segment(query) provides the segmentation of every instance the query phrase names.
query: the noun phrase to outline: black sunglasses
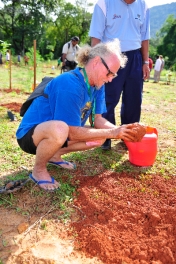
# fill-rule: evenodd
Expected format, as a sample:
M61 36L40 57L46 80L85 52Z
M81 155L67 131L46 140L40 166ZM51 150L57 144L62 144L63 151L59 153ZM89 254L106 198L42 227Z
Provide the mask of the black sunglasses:
M111 71L110 70L108 66L104 60L104 59L100 57L101 60L103 64L106 68L108 70L107 77L111 77L114 78L118 75L115 73L114 73Z

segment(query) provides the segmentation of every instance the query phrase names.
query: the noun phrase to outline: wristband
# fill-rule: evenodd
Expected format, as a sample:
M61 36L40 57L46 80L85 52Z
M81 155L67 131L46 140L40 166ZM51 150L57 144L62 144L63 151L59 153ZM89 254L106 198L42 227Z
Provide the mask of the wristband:
M149 61L143 61L143 64L149 64Z

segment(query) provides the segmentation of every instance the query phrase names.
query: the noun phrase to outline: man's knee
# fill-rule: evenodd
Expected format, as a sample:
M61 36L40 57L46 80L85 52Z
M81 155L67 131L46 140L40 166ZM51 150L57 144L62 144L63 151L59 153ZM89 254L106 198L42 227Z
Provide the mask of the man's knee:
M55 138L62 139L65 141L68 137L69 129L68 125L64 122L60 121L54 121L51 126L51 136L54 136Z
M50 144L61 145L63 145L66 140L67 140L69 131L69 127L68 126L65 122L61 121L47 121L36 126L35 131L34 129L33 140L35 145L38 146L39 143L44 139L45 139L49 140Z

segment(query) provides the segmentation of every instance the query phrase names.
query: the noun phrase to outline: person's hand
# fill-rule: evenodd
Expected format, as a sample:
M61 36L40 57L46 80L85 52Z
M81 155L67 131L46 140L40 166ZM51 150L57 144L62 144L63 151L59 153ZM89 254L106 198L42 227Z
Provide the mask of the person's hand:
M115 138L121 139L125 141L135 142L140 141L141 141L146 132L146 128L138 123L132 123L134 124L123 125L115 129L116 134Z
M149 66L148 64L144 64L143 67L143 78L144 80L149 79L150 75L150 71Z

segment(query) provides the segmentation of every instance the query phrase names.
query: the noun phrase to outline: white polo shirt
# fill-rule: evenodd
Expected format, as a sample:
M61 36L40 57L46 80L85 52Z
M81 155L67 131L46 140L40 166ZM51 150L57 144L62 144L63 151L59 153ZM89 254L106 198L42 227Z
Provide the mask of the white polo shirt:
M76 55L78 51L80 48L78 44L77 43L74 47L72 44L72 41L69 41L71 42L66 42L68 43L64 44L62 51L62 53L67 54L66 57L67 60L70 61L76 61ZM68 48L69 45L67 44L70 43L70 47Z
M90 37L94 37L101 40L102 42L106 42L116 38L120 39L121 47L121 51L126 52L124 51L135 50L141 48L141 42L150 38L149 10L145 0L135 0L132 4L128 4L122 0L98 0L95 6L91 22L89 34Z
M155 63L154 70L159 71L161 70L162 60L159 58L158 58Z

